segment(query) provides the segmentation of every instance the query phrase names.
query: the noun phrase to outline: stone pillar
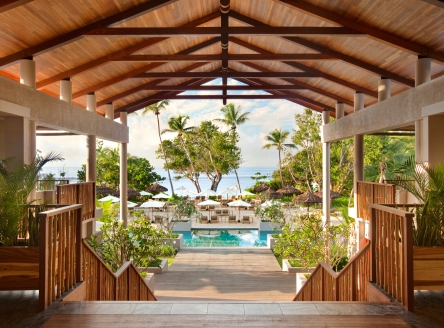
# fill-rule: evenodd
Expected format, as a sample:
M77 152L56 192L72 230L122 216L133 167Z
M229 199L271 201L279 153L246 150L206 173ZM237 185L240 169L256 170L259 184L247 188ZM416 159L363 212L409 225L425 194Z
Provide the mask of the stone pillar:
M419 55L416 62L415 77L415 87L416 87L431 80L431 58L424 57ZM416 162L420 163L424 162L423 151L424 136L423 127L423 120L415 121L415 156Z
M382 76L378 83L378 102L388 99L391 95L391 80L383 77Z
M344 103L338 101L336 104L336 119L339 119L343 117L344 115Z
M121 143L120 146L120 218L126 228L128 224L128 219L127 196L128 187L127 174L127 143ZM120 118L121 124L127 126L127 112L120 112Z
M330 226L330 144L326 142L322 142L323 148L322 158L323 176L323 220L325 225ZM324 110L322 113L322 124L324 125L330 123L330 111Z
M28 86L35 89L36 87L36 68L35 61L33 61L32 57L31 57L24 59L20 60L20 83Z
M114 120L114 108L113 103L109 103L105 105L105 116L107 119Z
M87 144L87 149L86 172L86 181L91 182L96 180L96 135L88 135L86 140ZM87 94L87 110L91 112L96 113L96 97L94 93Z
M72 83L68 77L67 79L61 80L60 83L60 99L69 103L72 103Z
M356 209L357 197L357 181L364 181L364 135L355 135L354 138L354 203ZM364 93L356 92L354 96L354 111L356 112L364 108Z

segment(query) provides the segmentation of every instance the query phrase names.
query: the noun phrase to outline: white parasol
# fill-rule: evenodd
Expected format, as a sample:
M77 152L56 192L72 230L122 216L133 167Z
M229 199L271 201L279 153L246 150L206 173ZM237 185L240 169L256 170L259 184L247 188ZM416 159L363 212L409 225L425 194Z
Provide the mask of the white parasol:
M229 201L228 206L233 207L238 207L239 213L239 221L240 219L240 211L241 207L251 207L251 204L248 203L244 201L240 200L235 200L237 201L230 202Z
M111 199L112 203L115 203L120 202L120 198L114 197L116 196L114 196L110 195L106 196L98 200L100 202L110 201Z

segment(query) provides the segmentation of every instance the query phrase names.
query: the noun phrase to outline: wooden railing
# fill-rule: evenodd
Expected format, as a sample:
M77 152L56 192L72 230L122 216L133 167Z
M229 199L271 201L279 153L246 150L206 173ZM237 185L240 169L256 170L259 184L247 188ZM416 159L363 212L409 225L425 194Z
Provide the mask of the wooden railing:
M102 260L87 243L83 240L83 275L85 287L85 301L107 301L111 300L142 301L155 301L157 300L145 281L139 273L134 265L129 261L124 264L115 274L110 270Z
M83 204L83 220L87 220L93 218L95 215L95 210L96 206L95 199L95 192L96 188L95 186L95 182L87 182L83 183L78 183L74 184L62 185L57 186L57 204Z
M39 213L38 216L40 227L40 232L39 243L40 248L39 273L39 307L42 311L64 292L73 287L76 283L80 281L82 248L81 243L82 209L83 205L71 205L60 208Z
M413 311L414 305L413 256L413 215L412 213L382 205L371 204L370 236L372 243L372 255L371 259L372 263L372 281L378 285L404 305L409 311Z
M293 301L367 301L367 283L370 279L370 242L368 242L351 260L339 273L334 272L327 264L321 262L311 274L309 278L296 295Z
M356 203L357 213L357 217L362 219L369 220L371 215L369 207L370 204L378 204L395 203L396 189L396 185L386 184L382 184L369 182L357 181L357 198Z
M55 179L53 180L37 180L37 190L53 190L59 185L64 185L69 184L69 180L65 179Z

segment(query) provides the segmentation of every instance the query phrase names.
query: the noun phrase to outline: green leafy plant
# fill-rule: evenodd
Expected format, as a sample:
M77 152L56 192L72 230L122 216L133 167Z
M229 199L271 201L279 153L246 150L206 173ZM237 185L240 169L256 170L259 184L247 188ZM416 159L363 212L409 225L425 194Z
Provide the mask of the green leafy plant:
M423 207L416 208L413 230L413 242L415 246L444 246L444 233L443 229L444 225L444 163L438 163L430 167L424 163L416 163L411 156L400 168L397 172L402 173L402 177L398 176L394 183L413 194L417 199L423 203Z
M38 222L34 222L30 227L28 224L28 207L36 200L28 198L31 192L35 189L39 174L44 165L50 162L64 160L57 153L49 153L48 155L34 159L30 164L26 164L14 158L10 158L0 161L0 241L3 246L12 246L17 244L19 234L25 235L29 232L29 228L32 228L32 235L38 234Z

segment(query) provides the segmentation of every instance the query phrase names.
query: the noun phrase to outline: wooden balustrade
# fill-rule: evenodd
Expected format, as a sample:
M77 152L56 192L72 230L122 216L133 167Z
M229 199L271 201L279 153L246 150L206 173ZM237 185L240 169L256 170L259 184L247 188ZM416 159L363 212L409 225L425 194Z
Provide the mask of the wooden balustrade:
M339 273L334 272L327 264L321 262L311 274L309 278L296 295L293 301L367 301L367 283L370 279L370 242L368 242L350 261Z
M409 311L413 311L414 306L413 255L413 215L412 213L382 205L370 204L371 214L371 229L370 234L372 242L372 258L372 281L378 285L404 305Z
M83 205L71 205L39 213L38 216L40 227L39 245L40 249L39 272L39 307L42 311L63 293L74 286L81 278L81 237L82 211Z
M65 179L55 179L53 180L37 180L37 184L36 186L37 190L53 190L59 185L64 185L69 184L69 180Z
M124 264L115 274L110 270L102 260L87 243L83 240L83 276L86 290L85 295L85 300L90 301L105 301L114 300L137 301L155 301L157 300L152 292L134 265L129 261Z
M367 220L370 220L371 212L370 214L369 205L372 204L378 204L395 203L396 186L391 184L383 184L368 182L358 181L357 186L357 198L356 203L357 213L357 217Z
M96 205L95 194L96 191L95 182L87 182L83 183L78 183L74 184L62 185L57 186L57 204L83 204L83 220L94 218Z

